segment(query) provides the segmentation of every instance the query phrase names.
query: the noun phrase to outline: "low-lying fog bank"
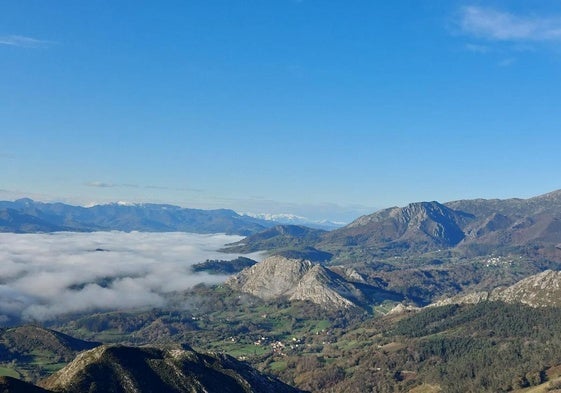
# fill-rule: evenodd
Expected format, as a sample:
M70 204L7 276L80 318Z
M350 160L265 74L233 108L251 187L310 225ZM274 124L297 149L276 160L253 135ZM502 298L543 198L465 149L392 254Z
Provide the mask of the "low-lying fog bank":
M216 251L227 243L238 241L242 237L219 234L207 235L183 233L109 232L79 233L62 232L51 234L24 234L0 233L0 326L10 320L44 321L66 313L165 306L167 294L188 289L199 283L215 284L224 281L227 276L210 275L205 273L193 273L190 269L192 265L210 259L234 260L240 254L226 254ZM252 254L251 258L259 260L259 254Z

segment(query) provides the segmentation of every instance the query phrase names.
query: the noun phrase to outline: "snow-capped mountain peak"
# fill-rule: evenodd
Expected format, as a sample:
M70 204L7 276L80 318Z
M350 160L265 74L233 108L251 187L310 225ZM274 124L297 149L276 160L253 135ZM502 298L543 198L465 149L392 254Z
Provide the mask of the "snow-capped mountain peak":
M311 219L301 216L290 213L253 213L250 212L242 214L244 215L264 220L270 221L274 221L282 224L299 225L309 226L308 227L328 230L332 230L343 226L347 223L328 221L330 220L315 220Z

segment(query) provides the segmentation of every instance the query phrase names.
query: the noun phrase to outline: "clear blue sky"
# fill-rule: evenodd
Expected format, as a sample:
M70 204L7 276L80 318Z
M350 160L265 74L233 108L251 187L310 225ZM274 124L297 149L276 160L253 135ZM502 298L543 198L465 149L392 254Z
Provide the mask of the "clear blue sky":
M0 7L0 198L11 199L22 196L78 203L118 201L163 202L202 208L228 207L243 212L291 212L318 218L343 219L379 208L423 200L528 197L561 188L561 2L556 0L468 1L442 0L351 1L327 0L179 0L175 1L113 0L85 1L3 0Z

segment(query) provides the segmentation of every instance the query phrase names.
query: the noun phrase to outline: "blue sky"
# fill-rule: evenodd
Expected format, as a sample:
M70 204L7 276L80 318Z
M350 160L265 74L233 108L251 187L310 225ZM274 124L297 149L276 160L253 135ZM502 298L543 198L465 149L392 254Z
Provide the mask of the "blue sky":
M561 163L561 3L555 0L469 1L441 0L412 1L226 0L169 1L119 0L80 1L3 0L0 7L0 198L13 199L21 196L83 204L115 201L162 202L202 208L229 207L241 212L295 213L313 218L344 220L379 208L423 200L528 197L561 188L558 173Z

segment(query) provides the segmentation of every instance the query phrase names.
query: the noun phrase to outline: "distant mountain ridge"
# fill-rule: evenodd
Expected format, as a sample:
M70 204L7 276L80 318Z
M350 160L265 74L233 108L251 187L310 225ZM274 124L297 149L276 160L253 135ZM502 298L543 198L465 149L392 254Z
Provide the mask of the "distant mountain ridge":
M231 244L226 245L225 249L229 252L239 252L246 253L270 249L277 249L285 247L294 247L300 245L306 245L310 243L314 243L320 241L325 231L297 225L277 225L260 232L249 236L245 239Z
M349 245L360 244L370 246L379 246L393 244L398 248L407 249L413 248L418 251L439 247L451 247L456 245L464 239L465 235L462 230L462 226L474 217L461 211L453 210L442 204L434 201L413 203L401 208L397 207L382 210L373 214L361 217L344 227L325 235L323 242L328 242L332 244Z
M88 208L57 203L45 203L22 199L12 202L0 202L0 232L12 232L95 231L100 230L179 231L201 233L223 233L250 236L231 246L230 251L246 252L267 250L302 251L305 258L317 254L313 259L321 260L345 250L360 248L368 253L374 252L376 256L410 255L449 249L466 256L483 255L505 248L534 248L535 252L550 259L561 260L561 189L547 194L527 199L484 199L462 200L443 203L435 202L415 202L403 207L393 207L360 217L344 227L327 232L298 225L280 225L273 221L242 215L227 209L210 210L188 209L170 205L149 204L133 205L119 203L93 206Z
M278 224L276 222L240 215L232 210L225 209L207 210L182 208L178 206L163 204L132 204L116 203L86 207L76 206L59 203L43 203L24 198L13 201L0 201L0 232L30 233L64 231L98 231L105 230L167 232L177 231L199 233L221 233L242 235L247 236Z
M305 226L316 229L327 230L332 230L342 227L347 224L343 222L338 222L327 220L314 220L304 217L292 214L279 214L261 213L257 214L253 213L245 213L245 215L269 221L273 221L285 225L298 225Z
M362 250L362 256L373 255L377 257L408 256L443 250L454 250L458 255L471 256L486 255L501 250L526 248L529 253L536 253L549 259L561 261L561 190L528 199L487 200L483 199L453 201L448 203L430 202L415 202L403 207L394 207L381 210L358 218L344 227L327 232L302 232L289 231L293 226L279 226L251 236L237 243L234 247L252 251L285 249L290 246L294 248L312 248L335 255L349 253L349 250Z
M453 249L464 255L484 255L507 247L532 247L544 255L557 259L561 258L561 252L555 247L561 243L561 189L547 194L527 199L487 200L483 199L454 201L446 203L430 202L413 203L403 207L390 208L359 218L343 228L327 233L317 247L321 249L328 249L339 246L351 246L355 245L378 248L387 251L398 253L416 253L446 249Z

